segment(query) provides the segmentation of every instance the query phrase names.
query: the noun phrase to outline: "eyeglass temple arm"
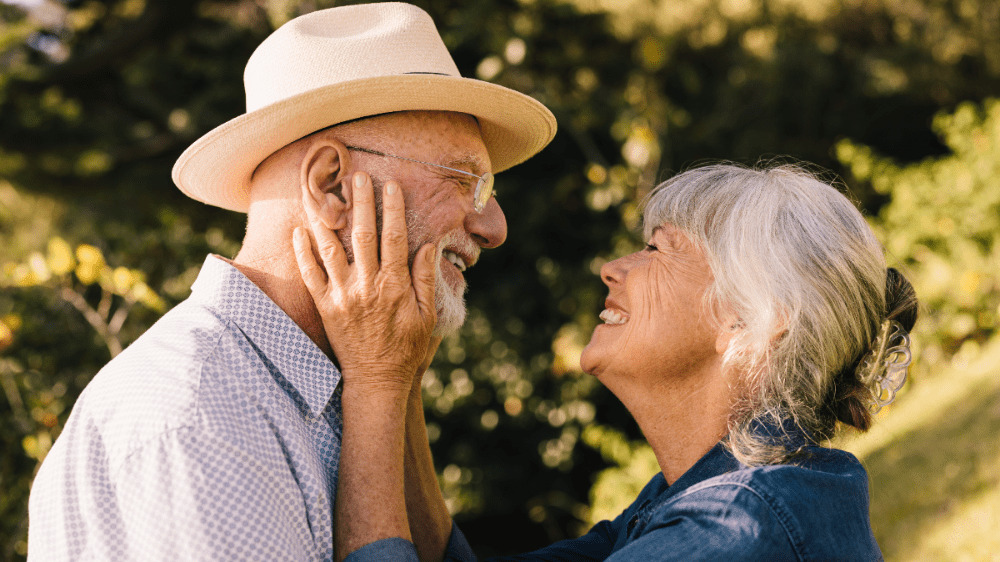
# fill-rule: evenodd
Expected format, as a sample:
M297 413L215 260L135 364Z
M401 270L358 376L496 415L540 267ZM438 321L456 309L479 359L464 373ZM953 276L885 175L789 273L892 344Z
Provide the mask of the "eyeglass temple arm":
M482 179L482 177L471 172L442 165L423 161L401 156L389 154L371 149L349 145L345 145L346 149L358 151L374 155L399 159L412 162L441 168L460 173L480 179Z

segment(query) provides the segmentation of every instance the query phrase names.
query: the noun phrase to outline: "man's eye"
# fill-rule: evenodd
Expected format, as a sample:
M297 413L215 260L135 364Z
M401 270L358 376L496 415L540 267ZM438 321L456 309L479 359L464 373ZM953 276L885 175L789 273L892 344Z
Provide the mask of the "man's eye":
M448 179L454 184L461 190L467 192L471 192L474 188L474 184L468 178L464 177L449 177Z
M645 250L650 252L654 251L658 251L657 247L651 243L647 243L645 249Z

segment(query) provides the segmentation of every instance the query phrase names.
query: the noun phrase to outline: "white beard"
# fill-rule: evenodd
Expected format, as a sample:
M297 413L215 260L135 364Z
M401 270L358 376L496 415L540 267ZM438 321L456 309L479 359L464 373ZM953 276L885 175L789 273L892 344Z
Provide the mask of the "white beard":
M452 288L444 278L441 268L441 257L443 249L449 246L460 247L470 256L474 256L473 262L478 259L481 248L473 242L463 230L457 229L446 234L437 245L435 265L435 301L437 312L437 320L432 336L442 337L456 333L465 322L467 311L464 296L467 285L463 278L458 287ZM417 251L424 243L426 231L421 218L415 211L407 210L405 212L409 249L408 263L411 268ZM380 241L382 232L382 182L373 178L373 183L375 188L376 226ZM348 263L355 263L349 232L345 240L341 239Z
M461 231L451 231L438 243L435 271L436 280L435 285L435 302L437 310L437 322L432 333L435 336L442 337L456 333L464 323L467 312L464 296L467 286L463 278L458 287L453 287L445 280L443 275L440 256L445 247L464 244L474 246ZM478 255L479 249L476 245L472 255Z
M452 289L444 279L439 264L436 271L435 301L437 310L437 321L432 333L433 336L442 337L456 333L464 323L467 311L464 298L465 286L464 280L460 289Z
M441 262L442 251L448 247L461 248L464 253L473 257L473 262L477 260L481 250L462 229L456 229L444 235L437 245L435 260L435 302L437 313L437 320L432 336L441 337L457 333L465 321L467 312L464 296L467 286L463 277L458 287L453 287L444 279ZM427 237L425 228L420 217L414 211L406 210L407 233L410 246L409 262L411 267L417 251L424 244Z

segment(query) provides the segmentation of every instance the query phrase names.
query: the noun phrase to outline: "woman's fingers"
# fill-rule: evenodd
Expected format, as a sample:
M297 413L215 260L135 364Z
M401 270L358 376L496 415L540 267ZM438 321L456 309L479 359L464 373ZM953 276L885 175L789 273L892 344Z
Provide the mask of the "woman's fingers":
M293 246L300 273L307 288L315 299L322 295L326 288L327 277L318 265L312 252L311 240L303 228L297 226L293 232Z
M408 238L405 220L404 198L398 184L394 181L387 181L384 187L381 245L381 267L384 275L404 277L408 274Z
M320 220L327 229L332 229L333 225L329 223L328 219L322 211L325 204L322 204L315 199L305 184L302 187L302 202L308 218L311 222Z
M342 281L347 279L350 274L345 251L335 232L329 229L314 215L310 222L311 229L317 244L320 257L328 275L335 281L337 285L342 285Z
M376 227L374 196L372 184L369 175L363 172L359 172L354 175L352 183L353 189L353 210L352 243L356 271L359 278L365 284L369 284L379 270L378 253L378 237Z
M439 258L437 248L431 244L426 244L418 252L414 260L412 271L412 282L417 303L420 312L425 321L430 321L431 325L436 324L436 305L435 294L436 272L436 263Z

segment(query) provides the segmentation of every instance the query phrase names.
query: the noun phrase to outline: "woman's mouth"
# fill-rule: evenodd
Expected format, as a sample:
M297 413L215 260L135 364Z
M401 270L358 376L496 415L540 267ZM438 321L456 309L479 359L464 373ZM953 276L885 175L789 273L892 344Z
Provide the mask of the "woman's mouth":
M599 316L602 321L606 324L613 325L618 325L625 324L629 318L627 314L621 311L612 309L604 309Z

